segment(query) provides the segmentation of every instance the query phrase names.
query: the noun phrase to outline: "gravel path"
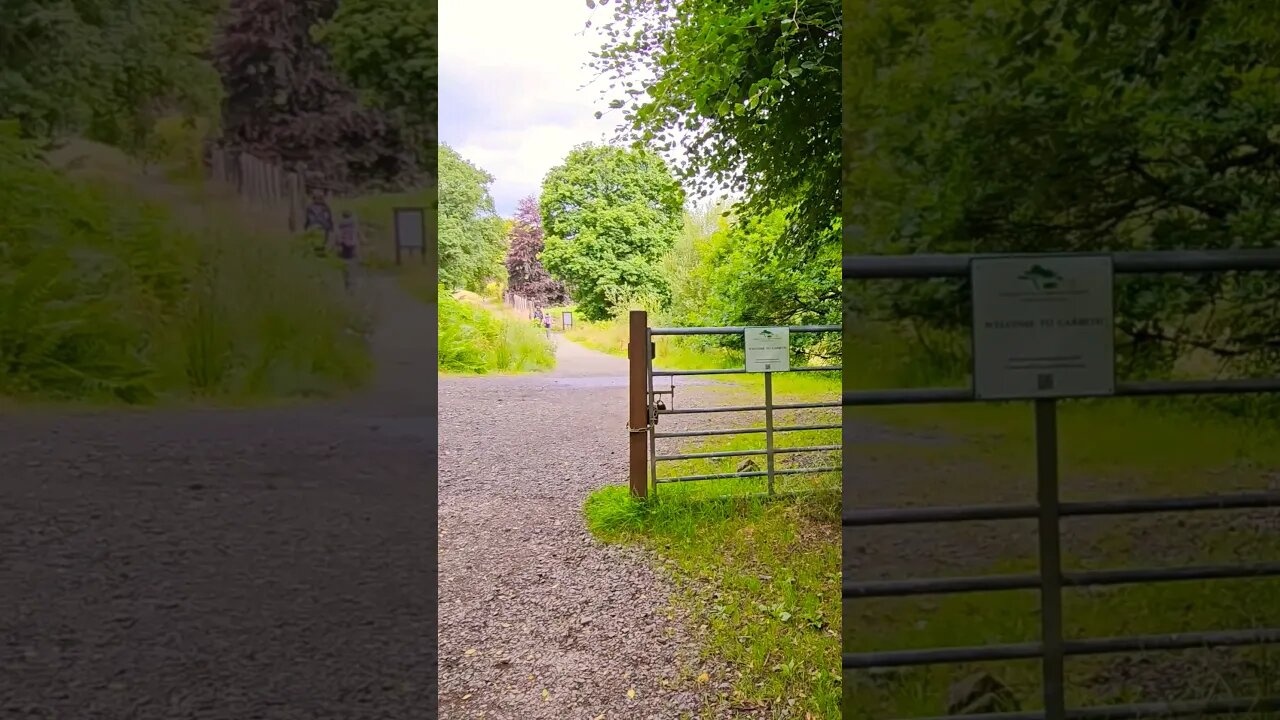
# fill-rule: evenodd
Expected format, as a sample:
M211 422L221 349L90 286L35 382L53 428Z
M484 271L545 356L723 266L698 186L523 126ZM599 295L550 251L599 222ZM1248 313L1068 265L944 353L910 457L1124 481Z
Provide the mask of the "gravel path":
M599 543L585 530L581 506L589 493L600 486L626 482L626 361L560 340L556 370L544 375L440 379L440 673L442 718L673 720L697 711L703 703L690 677L699 647L679 617L668 617L670 589L642 552Z
M371 391L342 402L253 410L159 410L144 412L8 411L0 418L0 718L208 719L425 718L434 697L435 658L429 648L435 625L431 552L436 536L432 521L435 394L430 382L435 342L431 315L386 278L369 279L383 317L373 343L379 370Z

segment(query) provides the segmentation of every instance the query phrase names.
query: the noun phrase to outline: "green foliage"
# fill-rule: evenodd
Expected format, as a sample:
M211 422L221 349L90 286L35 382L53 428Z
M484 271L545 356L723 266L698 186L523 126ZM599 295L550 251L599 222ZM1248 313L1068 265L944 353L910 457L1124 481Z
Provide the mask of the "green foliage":
M841 307L838 248L830 243L809 257L787 252L780 239L787 227L786 211L777 211L767 217L721 220L718 230L703 236L696 229L688 228L666 263L667 272L673 279L673 303L664 317L666 324L696 326L839 324ZM798 333L791 342L800 353L829 357L839 356L838 338ZM699 339L703 342L741 346L740 338L716 336Z
M596 55L595 68L611 82L609 108L622 111L621 129L627 137L668 150L680 147L680 175L704 191L727 187L744 197L741 213L760 217L785 208L792 214L787 237L794 248L809 251L836 243L840 180L841 8L838 0L757 0L747 3L731 0L621 0L608 9L615 19L604 27L606 43Z
M846 3L846 192L855 232L849 250L866 253L1068 251L1194 248L1275 247L1280 240L1280 197L1273 191L1280 158L1275 119L1280 113L1279 6L1242 0L1170 3L1159 0L1060 0L1030 4L1006 0L855 2ZM1276 279L1229 275L1124 278L1116 287L1123 373L1130 378L1166 373L1193 348L1216 358L1229 371L1251 373L1280 365L1274 339L1280 331L1275 302L1280 286ZM884 285L863 297L862 312L956 332L968 321L967 294L959 282Z
M505 248L504 222L496 213L494 203L488 189L493 180L491 175L463 158L446 143L439 146L438 183L437 189L439 201L438 224L439 267L441 283L450 288L466 288L477 291L482 289L487 281L501 275Z
M214 16L223 6L223 0L57 0L52 2L18 0L0 5L0 116L19 118L28 136L49 137L75 133L135 151L145 144L159 115L168 111L192 117L215 115L222 92L217 73L203 55L211 43Z
M316 28L316 37L330 49L334 61L352 85L361 90L372 105L389 111L415 132L420 146L424 148L433 143L435 138L429 136L437 116L437 11L434 3L423 3L412 0L343 0L332 19Z
M223 397L276 396L325 392L358 384L367 370L367 356L357 333L358 319L341 297L332 268L283 243L236 228L199 236L180 231L169 209L140 201L122 179L90 183L69 178L47 167L28 143L0 135L0 395L74 400L144 402L163 397L203 395ZM226 223L227 212L214 209Z
M669 297L669 288L660 268L661 258L672 246L680 227L684 193L659 156L644 150L584 144L571 151L564 163L550 170L544 179L540 201L546 243L540 259L550 274L567 285L584 319L601 320L640 296L654 296L664 303Z
M498 316L483 307L454 298L444 286L439 285L436 299L439 309L439 344L438 367L443 372L477 374L496 372L527 372L550 369L555 364L554 350L543 331L531 324L510 316Z

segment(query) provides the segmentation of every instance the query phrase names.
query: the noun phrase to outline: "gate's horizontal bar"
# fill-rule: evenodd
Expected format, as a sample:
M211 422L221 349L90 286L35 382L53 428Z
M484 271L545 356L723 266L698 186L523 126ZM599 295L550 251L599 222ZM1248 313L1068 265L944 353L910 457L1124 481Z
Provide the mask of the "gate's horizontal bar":
M854 511L843 515L841 524L845 527L868 527L892 525L1034 518L1038 516L1038 507L1032 503L1028 505L1006 505L902 508L885 508Z
M654 478L655 483L669 483L716 479L762 477L769 475L767 471L758 471L682 476L663 478ZM826 467L780 469L773 472L773 476L807 474L820 474L842 471L840 466Z
M1000 576L985 576L854 582L842 583L842 598L904 597L917 595L1033 589L1040 587L1039 575L1004 575Z
M1186 250L1119 252L1110 253L1115 273L1206 272L1280 270L1280 249L1235 249L1231 250ZM843 279L896 279L952 277L968 277L970 262L974 259L1008 257L1001 254L915 254L911 255L847 256L842 257ZM1062 253L1061 255L1096 256L1098 253Z
M659 484L705 480L720 479L741 478L764 477L768 475L767 469L762 471L752 471L728 473L721 473L670 477L654 478L654 482Z
M1087 708L1067 709L1065 713L1066 720L1134 720L1138 718L1162 718L1268 712L1280 710L1280 696L1234 700L1214 700L1118 705ZM940 716L916 718L910 720L954 720L962 716L965 720L1045 720L1044 710L995 713L982 713L960 716Z
M700 408L657 410L658 414L666 415L713 413L744 412L765 411L771 408L775 411L822 408L837 408L842 406L838 400L829 402L801 403L775 404L771 406L730 406L707 408Z
M1280 643L1280 629L1266 629L1198 632L1076 640L1069 640L1064 643L1064 654L1068 656L1242 646ZM1039 658L1043 653L1043 645L1037 642L1011 644L842 654L842 668L847 669L882 668Z
M684 370L654 370L651 374L655 377L696 376L731 374L748 374L747 370L743 368L730 369ZM842 366L811 366L791 368L788 372L838 372L842 370ZM757 371L751 371L751 374L765 374Z
M714 436L740 434L765 433L767 428L759 427L757 428L750 428L696 431L660 432L653 432L654 438L676 438ZM823 430L842 429L842 424L824 424L793 426L782 426L773 428L773 433L786 432L817 431Z
M1038 642L981 646L852 653L842 654L842 669L853 670L959 663L1028 659L1042 657L1044 647Z
M1111 570L1080 572L1063 573L1063 585L1071 587L1102 586L1121 584L1194 580L1238 579L1280 576L1280 562L1224 566L1207 566L1172 568Z
M1038 575L987 576L855 582L842 584L842 598L897 597L930 594L948 594L1037 588L1040 582ZM1238 579L1280 576L1280 563L1261 563L1248 565L1111 570L1063 573L1062 584L1067 587L1105 586L1121 584L1199 580Z
M1252 492L1222 495L1175 498L1140 498L1106 501L1061 503L1059 515L1069 517L1211 510L1248 509L1280 507L1280 492ZM1033 504L1007 505L900 508L889 508L854 511L843 515L842 524L846 527L861 527L925 523L1017 519L1030 519L1038 516L1038 507Z
M1280 378L1263 378L1259 379L1234 379L1167 381L1149 381L1117 384L1114 397L1134 397L1261 393L1280 392ZM909 388L898 389L842 392L842 401L845 406L870 406L916 404L942 404L976 402L971 388Z
M1073 709L1066 712L1066 720L1133 720L1139 718L1160 718L1269 712L1280 710L1280 696L1272 696L1252 699L1229 699L1121 705L1104 707Z
M665 455L655 455L655 461L667 461L693 459L767 455L768 449L755 449L753 450L729 451ZM820 446L776 448L772 451L776 454L807 452L830 451L841 450L841 445L826 445Z
M665 335L670 336L715 335L724 335L743 334L747 328L743 326L735 326L733 327L696 327L674 328L649 328L649 334L653 336ZM792 333L837 333L842 332L842 325L806 325L804 326L789 326L788 330Z

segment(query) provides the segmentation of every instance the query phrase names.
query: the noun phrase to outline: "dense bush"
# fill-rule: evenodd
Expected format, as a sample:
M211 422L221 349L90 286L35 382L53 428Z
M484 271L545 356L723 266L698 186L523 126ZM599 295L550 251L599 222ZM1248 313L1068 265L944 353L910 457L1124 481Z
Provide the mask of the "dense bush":
M0 135L0 394L11 396L143 402L165 396L211 395L220 396L286 395L319 392L357 383L368 369L357 317L334 283L334 272L325 262L278 238L265 238L227 224L225 208L208 208L209 218L198 217L196 202L183 218L187 227L218 227L211 218L223 218L222 231L196 235L178 230L172 209L140 200L128 190L128 183L78 180L48 167L29 144L11 135Z
M550 369L554 364L554 350L542 331L530 323L511 317L500 317L477 305L456 299L442 285L437 288L439 313L439 370L446 372L482 374L492 372L523 372Z

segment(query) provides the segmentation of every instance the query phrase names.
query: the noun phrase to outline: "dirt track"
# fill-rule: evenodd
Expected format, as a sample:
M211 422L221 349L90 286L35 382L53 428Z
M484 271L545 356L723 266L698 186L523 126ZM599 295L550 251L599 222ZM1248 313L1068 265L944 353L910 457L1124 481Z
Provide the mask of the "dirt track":
M212 719L285 718L425 718L434 696L432 561L435 391L431 385L435 322L426 308L403 295L389 279L371 284L381 301L383 321L374 340L378 374L372 390L345 402L260 410L113 412L10 411L0 416L0 718Z
M441 717L454 718L673 720L702 706L686 668L696 659L697 645L679 620L667 618L669 588L640 553L600 544L585 529L581 508L586 496L598 486L626 482L626 361L561 341L555 372L525 377L441 378L440 561Z

